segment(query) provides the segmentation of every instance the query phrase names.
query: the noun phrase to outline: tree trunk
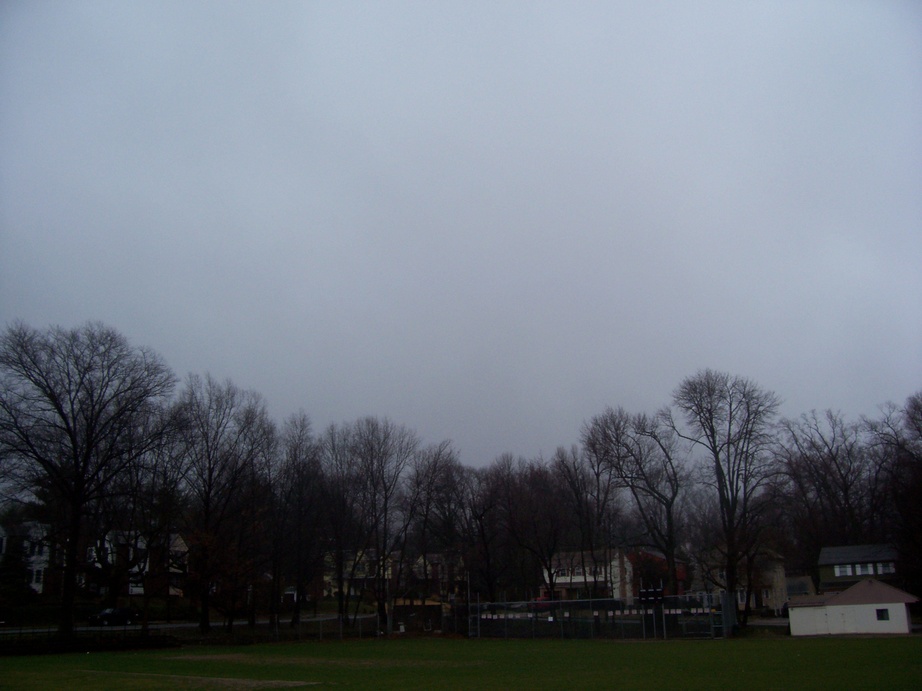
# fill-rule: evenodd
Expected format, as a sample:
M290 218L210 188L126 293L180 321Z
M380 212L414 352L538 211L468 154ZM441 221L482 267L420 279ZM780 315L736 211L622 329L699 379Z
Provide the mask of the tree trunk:
M210 584L207 580L200 585L200 606L199 629L201 633L206 634L210 631Z
M69 638L73 636L74 628L74 606L76 593L79 545L81 537L80 520L80 510L75 508L71 512L70 525L68 529L68 538L65 550L61 605L61 616L59 624L59 633L62 637Z

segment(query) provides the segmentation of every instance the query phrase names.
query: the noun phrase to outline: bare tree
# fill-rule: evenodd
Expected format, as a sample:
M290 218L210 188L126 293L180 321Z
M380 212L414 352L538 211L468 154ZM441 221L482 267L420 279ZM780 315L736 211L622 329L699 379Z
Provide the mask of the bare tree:
M758 521L759 495L775 471L771 451L773 422L780 401L774 392L763 389L748 379L710 370L704 370L684 380L675 391L673 399L675 405L685 418L685 425L680 427L668 411L664 412L664 422L681 438L703 453L702 480L717 495L718 529L727 592L734 596L738 587L740 562L749 554L754 554L760 526Z
M43 498L58 515L64 551L61 633L68 636L73 630L73 609L81 551L87 546L83 529L87 508L106 494L114 478L153 444L162 430L149 423L155 410L165 403L175 384L174 376L159 356L147 349L133 347L116 331L95 322L70 330L57 327L41 332L19 322L8 329L0 341L0 453L10 477L23 489Z
M690 481L689 473L674 430L667 424L668 416L664 413L651 418L644 414L631 415L621 408L609 409L594 418L583 430L583 443L593 457L604 459L619 484L628 490L632 498L635 512L642 526L646 544L662 552L665 559L669 587L672 593L678 593L678 570L677 553L680 545L682 512L681 499Z
M458 547L458 537L460 530L460 485L462 469L450 442L444 441L422 449L412 460L406 479L403 514L410 520L410 529L406 535L412 546L408 558L418 560L420 576L420 587L415 590L409 589L409 595L417 594L423 600L435 592L432 588L437 588L439 597L448 595L440 589L445 579L440 578L438 583L433 584L430 577L434 558L443 570L449 565L445 562ZM413 584L407 582L407 589Z
M353 425L352 440L352 451L357 459L371 510L371 545L373 549L373 591L378 608L379 620L389 631L392 623L389 617L391 594L392 556L401 560L400 548L405 544L406 531L409 524L408 516L400 510L404 475L419 446L419 441L413 431L386 420L369 417L358 421Z
M873 454L860 424L846 422L840 414L830 411L821 416L814 411L795 420L783 420L780 425L782 436L778 448L787 485L786 497L790 516L797 526L799 568L804 569L814 566L821 547L825 545L846 545L883 540L886 478L881 458Z
M177 528L182 508L180 484L182 476L182 462L176 424L175 406L159 408L146 422L160 431L154 443L113 478L105 494L89 508L92 545L95 558L87 567L87 581L96 580L105 587L106 598L111 606L116 605L118 597L131 592L132 587L143 586L143 624L146 628L151 594L156 589L163 593L169 603L169 577L171 540Z
M561 447L557 449L553 461L554 471L559 477L568 500L570 515L575 519L579 536L579 564L584 574L594 574L593 579L586 596L595 597L610 589L610 583L598 581L598 574L609 573L613 547L616 541L615 528L620 521L620 512L617 500L620 491L616 477L605 455L590 445L584 445L582 452L574 446L568 451Z
M322 526L323 520L323 479L318 446L311 434L310 420L302 413L291 417L284 424L282 440L284 458L278 490L280 504L278 526L274 539L279 567L284 565L286 574L295 585L294 606L291 624L296 627L300 621L304 604L311 594L315 605L320 592L309 592L309 586L321 575L323 558Z
M181 442L175 405L162 412L166 417L164 425L165 432L151 449L141 457L136 465L137 472L132 474L134 511L138 535L139 557L138 569L142 575L144 590L144 629L148 626L150 601L158 587L165 598L167 619L171 615L172 591L177 584L172 581L174 573L184 574L186 566L184 553L176 554L173 540L177 537L185 507L183 502L182 481L184 471Z
M339 425L332 424L318 438L318 448L324 482L323 487L323 501L326 527L334 576L339 618L342 624L348 623L351 586L369 548L372 508L364 490L365 486L357 459L352 452L352 426L347 424Z
M902 408L892 404L885 406L879 419L864 421L871 435L872 453L883 461L882 465L886 468L888 513L887 518L887 532L891 540L898 546L905 585L913 592L919 592L922 587L922 512L919 508L922 504L922 391L908 397Z
M463 556L469 585L474 592L483 593L488 601L497 601L502 584L510 577L511 561L508 557L509 553L507 535L503 525L502 482L502 469L495 464L487 468L474 469L468 474L464 485L465 509L464 543L468 546Z
M547 463L539 459L531 462L521 462L507 466L504 478L503 514L505 526L515 543L526 553L531 556L543 575L550 597L555 597L555 586L560 555L577 542L578 528L558 487L557 478Z
M242 540L248 536L252 523L262 517L245 513L260 508L257 501L245 502L248 489L256 490L263 464L275 443L274 428L268 417L262 398L257 393L241 390L228 380L221 384L209 375L204 378L191 374L180 398L183 448L186 464L184 488L189 498L189 510L186 515L186 533L189 541L191 578L196 582L200 609L200 629L206 633L210 628L210 610L213 603L212 593L222 584L225 594L240 586L245 560L249 555L242 553Z

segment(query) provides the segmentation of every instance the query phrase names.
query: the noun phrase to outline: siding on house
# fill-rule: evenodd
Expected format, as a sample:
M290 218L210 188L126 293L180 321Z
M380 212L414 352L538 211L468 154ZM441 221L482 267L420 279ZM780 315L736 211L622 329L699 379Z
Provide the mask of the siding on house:
M844 590L869 577L885 581L892 581L896 574L897 552L893 546L884 544L874 544L870 545L858 545L823 547L819 555L818 564L821 591Z
M627 554L619 549L601 554L587 552L564 552L554 558L555 579L553 599L567 600L582 597L591 589L600 591L603 596L621 599L627 602L633 602L633 563ZM550 596L547 574L544 573L544 596Z

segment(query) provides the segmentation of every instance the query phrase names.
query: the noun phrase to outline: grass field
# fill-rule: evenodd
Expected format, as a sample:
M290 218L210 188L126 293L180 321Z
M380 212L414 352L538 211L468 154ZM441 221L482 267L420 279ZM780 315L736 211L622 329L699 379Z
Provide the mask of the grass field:
M314 642L227 647L192 647L169 650L0 658L0 689L95 689L275 689L329 686L375 689L557 689L580 688L681 689L922 689L922 636L890 638L804 639L781 638L663 642L418 639Z

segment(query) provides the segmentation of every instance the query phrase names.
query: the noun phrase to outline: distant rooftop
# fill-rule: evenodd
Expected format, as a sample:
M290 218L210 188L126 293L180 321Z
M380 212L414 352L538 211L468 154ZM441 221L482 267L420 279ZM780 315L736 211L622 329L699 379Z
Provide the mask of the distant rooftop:
M825 566L841 564L849 564L883 562L891 562L897 560L897 553L893 545L883 544L872 544L870 545L860 545L825 547L821 549L818 562L818 566Z

